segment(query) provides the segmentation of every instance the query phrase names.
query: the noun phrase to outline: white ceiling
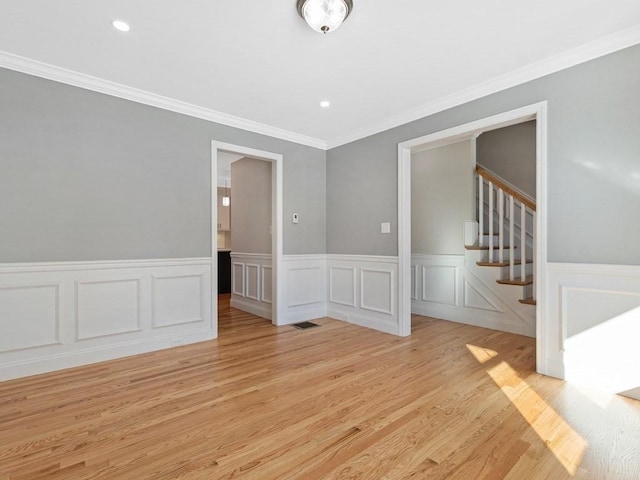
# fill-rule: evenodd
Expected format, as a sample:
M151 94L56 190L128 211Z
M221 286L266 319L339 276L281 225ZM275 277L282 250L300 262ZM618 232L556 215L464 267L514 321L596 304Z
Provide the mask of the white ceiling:
M423 0L354 0L354 11L340 29L325 36L311 30L297 14L295 0L19 0L0 0L0 51L68 69L238 117L335 144L338 140L377 124L523 68L640 24L640 0L459 0L455 2L430 2ZM110 22L117 18L131 23L130 33L114 31ZM318 102L330 99L331 108L321 109Z

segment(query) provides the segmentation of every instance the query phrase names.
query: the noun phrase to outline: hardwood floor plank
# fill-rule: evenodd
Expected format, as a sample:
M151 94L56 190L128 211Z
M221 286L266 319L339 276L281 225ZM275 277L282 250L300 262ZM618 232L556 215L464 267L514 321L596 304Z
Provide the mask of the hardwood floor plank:
M316 320L322 327L306 330L272 326L268 321L231 308L227 296L220 299L218 340L7 382L0 383L0 480L83 480L87 479L148 480L255 479L261 480L406 479L617 479L640 479L640 402L587 390L534 373L535 341L526 337L413 315L412 337L400 338L326 318Z

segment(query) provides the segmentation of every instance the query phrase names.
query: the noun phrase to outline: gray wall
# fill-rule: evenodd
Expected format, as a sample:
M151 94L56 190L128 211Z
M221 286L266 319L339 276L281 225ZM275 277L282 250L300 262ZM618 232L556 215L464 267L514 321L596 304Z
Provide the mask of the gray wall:
M536 121L530 121L482 133L477 140L477 163L484 166L504 179L531 197L536 199Z
M548 100L548 260L560 262L627 264L640 264L640 249L636 247L640 232L640 180L640 94L640 45L615 53L439 113L331 150L327 153L327 248L329 253L397 255L397 144L401 142L540 101ZM383 218L392 221L392 235L380 235L378 224Z
M272 221L272 166L271 162L246 157L231 163L231 177L233 181L233 187L231 191L231 248L233 252L272 254L272 247L270 229Z
M287 254L326 252L325 193L325 151L221 125L0 68L0 262L18 262L203 257L211 256L211 184L210 175L211 139L284 155L284 211L305 211L305 220L294 228L285 221L284 250Z
M471 141L465 141L413 154L411 158L411 213L412 253L439 255L461 255L465 253L463 229L464 221L475 220L475 201L474 162L471 152Z

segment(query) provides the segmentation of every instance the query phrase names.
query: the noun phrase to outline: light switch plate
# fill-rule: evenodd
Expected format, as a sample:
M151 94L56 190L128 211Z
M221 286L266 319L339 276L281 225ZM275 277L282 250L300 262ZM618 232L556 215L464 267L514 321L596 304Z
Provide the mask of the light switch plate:
M387 234L391 233L390 224L389 222L385 222L381 223L381 233L386 234Z
M296 224L299 223L299 214L297 213L293 213L292 216L292 223Z

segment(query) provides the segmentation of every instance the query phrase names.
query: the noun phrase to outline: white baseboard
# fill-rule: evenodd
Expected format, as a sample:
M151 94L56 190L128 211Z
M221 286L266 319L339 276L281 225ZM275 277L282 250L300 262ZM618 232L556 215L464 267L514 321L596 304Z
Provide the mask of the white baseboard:
M398 325L390 322L386 322L379 319L368 316L354 314L350 311L333 308L326 313L328 317L363 327L394 335L398 335Z
M484 318L479 318L471 312L460 312L459 309L450 309L444 306L424 305L418 305L411 308L413 313L424 316L485 328L507 332L527 336L532 336L529 328L522 325Z
M12 362L2 363L0 367L0 380L7 380L45 373L135 355L211 340L215 338L213 331L209 329L201 332L196 332L179 335L175 335L151 339L142 339L129 342L116 343L83 350L46 355Z
M212 315L211 280L211 258L181 259L13 264L0 264L0 380L4 380L112 359L215 338L217 331Z
M301 309L293 311L288 312L286 317L278 324L281 325L289 325L301 322L314 320L317 319L322 318L327 316L326 305L318 305L311 308Z
M271 304L262 303L249 301L245 299L240 298L232 297L230 301L230 306L239 310L241 310L266 319L271 320L272 318L272 311Z

